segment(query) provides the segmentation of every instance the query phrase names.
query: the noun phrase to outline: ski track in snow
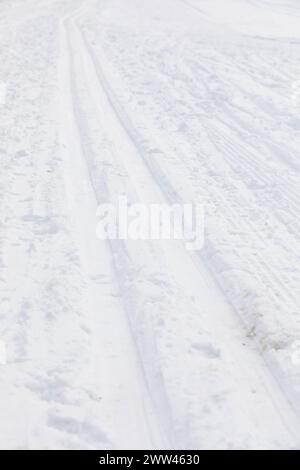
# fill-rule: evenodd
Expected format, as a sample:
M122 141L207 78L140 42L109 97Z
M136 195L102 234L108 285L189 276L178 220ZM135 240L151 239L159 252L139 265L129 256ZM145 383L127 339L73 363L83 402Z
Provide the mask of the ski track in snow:
M296 28L300 10L296 1L257 0L151 0L14 0L0 3L0 81L8 85L7 101L0 108L1 203L0 208L0 337L7 349L7 365L0 365L0 449L299 449L300 364L292 360L300 333L299 310L299 146L300 132L299 35ZM180 241L156 242L100 241L95 238L97 206L125 194L131 202L156 203L205 202L206 214L206 243L201 253L189 253Z

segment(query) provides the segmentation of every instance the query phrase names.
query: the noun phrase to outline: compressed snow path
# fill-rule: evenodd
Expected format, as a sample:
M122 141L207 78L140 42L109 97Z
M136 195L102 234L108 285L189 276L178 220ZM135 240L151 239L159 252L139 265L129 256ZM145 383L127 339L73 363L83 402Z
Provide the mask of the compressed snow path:
M300 7L297 1L255 0L5 0L0 3L0 84L5 85L6 97L0 101L0 200L0 338L7 359L0 361L0 449L297 449L300 445L300 364L298 351L300 335L299 241L300 133L299 33ZM114 202L124 193L133 203L205 203L205 248L200 252L188 252L181 241L101 241L96 238L96 210L99 203Z

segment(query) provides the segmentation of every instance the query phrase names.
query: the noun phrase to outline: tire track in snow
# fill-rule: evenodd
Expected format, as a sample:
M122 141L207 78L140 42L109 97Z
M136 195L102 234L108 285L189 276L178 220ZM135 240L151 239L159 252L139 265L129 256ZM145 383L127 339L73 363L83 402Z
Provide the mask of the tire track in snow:
M142 448L167 448L171 446L168 434L170 430L168 424L162 424L161 420L165 414L164 409L160 407L160 416L155 411L156 406L151 396L154 390L149 387L149 383L146 377L143 364L130 322L119 316L113 325L106 325L109 330L115 327L119 332L111 343L105 345L111 349L105 352L104 347L100 348L101 353L108 359L107 370L111 368L115 371L114 380L127 390L127 403L124 396L119 405L121 414L126 416L123 422L120 421L121 428L116 439L116 446L123 448L137 447ZM94 199L94 203L90 203L84 209L92 214L88 223L91 231L82 235L82 241L88 242L87 236L95 237L96 221L93 216L96 212L98 197L98 193L91 175L90 164L86 156L84 139L81 133L88 124L84 122L83 115L79 119L80 108L77 95L79 88L73 84L80 72L75 63L73 47L74 43L82 55L83 62L85 53L83 48L76 38L76 31L73 24L73 20L78 14L78 12L69 16L62 22L61 31L65 51L64 62L70 62L70 69L66 76L65 71L63 81L70 83L70 87L72 95L69 99L68 108L69 120L73 121L72 130L69 134L69 142L75 138L76 142L71 145L76 148L77 158L82 161L76 165L82 169L76 174L73 170L74 188L81 185L80 180L83 172L90 182L94 197L90 193L90 198ZM122 249L121 245L110 243L106 244L109 252L103 253L103 242L94 243L94 251L93 256L101 262L101 257L113 259L111 267L114 271L114 281L117 285L124 303L126 316L128 313L128 306L126 306L126 289L124 281L120 275L120 263L127 263L126 259L127 255ZM123 353L118 351L118 337L122 337L125 345ZM109 358L109 354L116 356L115 363ZM93 292L91 295L101 301L101 297ZM128 356L127 360L122 359L118 354ZM64 94L67 90L68 84L64 83ZM123 374L127 371L130 375L126 379ZM115 386L110 379L109 383L114 390ZM90 84L86 83L88 89ZM124 382L120 382L123 378Z

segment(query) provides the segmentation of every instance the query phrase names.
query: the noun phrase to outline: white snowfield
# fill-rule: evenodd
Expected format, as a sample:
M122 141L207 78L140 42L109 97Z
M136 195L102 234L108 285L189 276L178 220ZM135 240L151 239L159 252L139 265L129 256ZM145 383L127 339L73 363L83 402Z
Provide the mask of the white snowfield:
M0 0L0 449L300 449L300 2L296 0ZM182 241L102 241L96 238L97 206L112 201L125 194L130 201L148 204L198 203L205 205L205 245L201 251L188 252Z

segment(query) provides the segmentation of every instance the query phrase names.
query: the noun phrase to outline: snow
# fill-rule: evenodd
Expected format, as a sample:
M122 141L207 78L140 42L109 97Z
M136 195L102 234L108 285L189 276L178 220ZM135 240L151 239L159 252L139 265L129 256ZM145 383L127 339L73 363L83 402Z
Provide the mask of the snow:
M300 4L295 0L3 0L0 4L0 393L0 449L298 449L300 432L299 201L300 86L299 38ZM205 247L199 252L187 251L181 240L98 240L96 234L98 205L115 202L124 195L134 204L205 204Z

